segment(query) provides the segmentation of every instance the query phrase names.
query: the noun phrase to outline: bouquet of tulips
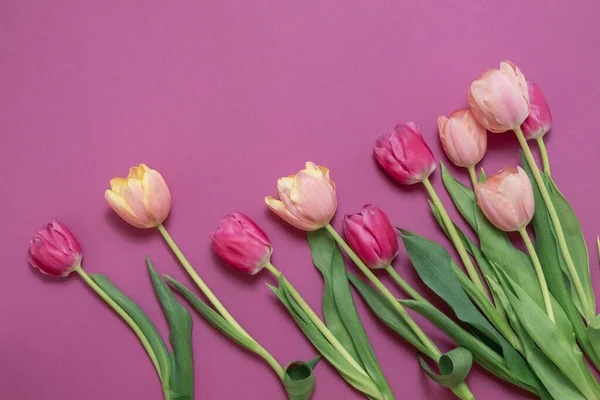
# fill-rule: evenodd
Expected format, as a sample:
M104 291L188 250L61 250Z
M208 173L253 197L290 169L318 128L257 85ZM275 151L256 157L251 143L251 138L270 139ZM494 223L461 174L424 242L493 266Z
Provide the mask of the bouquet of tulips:
M578 219L550 175L550 164L543 138L551 126L551 113L539 87L510 62L502 62L499 69L486 70L468 89L468 108L438 119L440 139L447 156L456 166L467 168L470 184L463 184L440 162L442 183L464 221L453 221L429 179L438 164L415 123L401 124L377 140L373 152L377 163L400 185L424 184L432 213L459 256L456 261L444 247L407 229L393 226L382 209L368 204L358 213L344 216L340 233L330 224L337 209L336 187L327 168L308 162L305 169L277 181L278 198L265 197L266 205L283 220L306 233L314 265L323 276L322 318L311 308L291 282L271 262L273 247L266 233L243 213L227 214L210 237L215 252L236 270L253 275L265 268L275 278L270 288L317 351L334 367L346 382L371 400L395 399L356 310L352 288L383 323L414 347L419 364L431 379L452 391L460 399L475 399L465 381L474 362L501 379L545 399L600 400L600 387L591 370L600 368L600 320L596 314L594 291L590 282L589 256ZM127 322L140 340L156 368L167 399L193 398L191 343L191 318L170 291L178 292L209 323L242 347L262 357L276 372L290 399L310 399L315 387L314 368L320 357L307 362L293 361L283 368L274 357L239 325L191 265L163 225L171 206L170 190L160 174L143 164L130 170L128 178L114 178L106 195L107 202L125 221L139 228L157 228L207 301L201 300L188 288L167 275L162 280L147 260L151 281L169 322L173 349L170 354L146 314L104 277L97 275L88 276L81 268L82 251L75 237L57 220L42 229L30 242L30 263L47 274L64 277L74 270ZM513 132L521 148L522 166L510 166L491 176L475 168L487 152L487 133ZM427 287L451 308L453 315L446 315L409 284L391 264L399 252L399 236L414 268ZM444 354L410 315L414 312L426 318L455 341L457 347ZM407 296L398 300L379 278L378 270L384 270ZM539 169L528 143L537 141L544 169ZM518 232L526 253L515 246L509 232ZM343 254L358 268L359 276L347 270Z

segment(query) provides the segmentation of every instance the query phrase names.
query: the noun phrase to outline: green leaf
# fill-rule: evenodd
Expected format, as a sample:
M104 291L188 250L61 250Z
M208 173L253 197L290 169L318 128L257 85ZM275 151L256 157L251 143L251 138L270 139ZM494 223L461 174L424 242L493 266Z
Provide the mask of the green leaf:
M337 323L335 334L339 339L338 333L343 331L344 339L352 343L358 357L353 357L360 362L386 399L394 397L385 378L357 312L350 288L344 263L341 253L332 236L323 229L306 233L314 264L323 276L325 283L323 302L324 311L329 326L331 319ZM349 348L343 341L344 347Z
M472 206L476 203L474 191L464 185L454 178L441 161L440 163L441 167L442 179L445 187L459 212L467 222L473 229L476 229L475 210Z
M154 325L146 314L131 300L115 286L106 276L92 273L90 276L112 300L116 302L136 323L147 339L156 357L159 367L159 373L161 380L165 380L165 384L169 382L170 366L169 355L163 340Z
M600 391L597 383L585 364L582 354L577 346L573 337L569 337L554 323L548 317L543 310L535 303L524 289L506 275L505 279L509 282L512 290L504 290L510 302L512 310L517 317L520 324L536 345L581 392L587 399L599 399Z
M349 279L360 295L378 318L390 328L416 348L422 353L427 354L429 351L415 334L413 330L409 327L403 318L399 316L397 312L383 296L376 290L352 274L348 274Z
M600 354L600 315L598 315L593 319L591 320L586 330L587 337L590 345L594 351L594 355Z
M197 312L201 315L214 327L241 346L251 351L256 353L260 347L253 339L235 328L218 313L192 293L189 289L179 282L169 276L164 276L172 286L176 290L192 305Z
M521 341L525 358L544 386L546 392L538 394L544 399L571 399L575 400L584 399L580 392L560 371L552 362L535 344L519 322L517 317L512 308L504 290L499 284L494 283L492 287L493 291L497 292L497 296L501 300L510 320L512 325L518 333ZM502 279L503 284L508 284L506 280Z
M452 388L459 384L465 380L471 368L473 359L471 352L466 349L458 347L441 356L439 363L440 374L435 374L429 367L423 358L419 356L419 359L421 366L429 377L437 383L448 388Z
M599 368L600 364L600 348L595 349L593 342L597 342L587 332L580 313L573 300L573 295L568 286L568 274L558 246L553 227L546 205L536 184L528 164L524 162L524 169L531 179L535 197L536 209L532 222L535 233L535 245L549 288L570 321L578 341L581 346L592 362ZM575 292L574 296L578 298Z
M162 280L153 267L149 258L147 256L146 260L150 276L155 293L160 303L167 320L170 331L169 340L173 349L170 355L171 366L170 387L170 399L177 400L193 400L194 396L194 372L191 342L192 320L190 314L182 305L178 303L165 281Z
M413 300L400 300L402 304L426 318L451 338L457 344L469 350L472 354L475 361L484 368L500 378L504 380L536 394L536 386L528 384L521 380L520 376L511 372L508 368L502 356L497 353L490 348L483 342L462 328L451 319L432 305Z
M548 213L548 209L542 197L536 182L527 163L523 160L524 168L530 178L534 190L536 209L533 222L536 233L536 246L542 247L542 251L547 252L546 260L551 264L547 266L543 264L545 269L550 269L551 277L554 281L552 290L558 292L561 304L565 303L563 296L564 287L559 289L558 285L563 286L565 277L570 283L571 297L580 314L585 317L579 298L571 279L568 269L560 252L555 229ZM560 221L566 242L588 302L595 308L595 297L590 278L589 265L589 256L587 248L579 222L574 212L567 201L561 193L552 179L540 171L553 205ZM558 265L563 272L564 276L556 271ZM571 305L565 304L566 311L570 315L569 309ZM538 239L538 235L542 235L542 239Z
M267 285L275 294L286 308L294 320L314 346L331 364L350 385L374 399L384 399L380 393L378 388L369 377L359 371L342 356L326 338L317 327L310 319L306 313L293 299L287 288L289 284L281 274L279 281L279 286L275 287L271 285Z
M317 356L316 358L307 362L298 361L294 361L285 366L286 375L283 381L288 395L288 399L293 400L308 400L312 395L315 389L316 381L313 371L321 356Z
M454 225L457 233L463 245L469 254L474 257L489 287L491 284L490 280L498 281L493 270L490 266L489 263L479 248L455 223ZM433 202L429 201L432 212L436 220L448 238L450 239L449 235L440 215L439 211ZM494 302L498 307L499 301L495 297L495 295L492 291ZM476 292L472 295L479 297L480 291L475 286ZM467 294L475 301L476 299L469 293ZM468 289L463 285L464 290Z
M474 305L466 294L453 269L453 262L448 252L440 245L408 231L404 231L401 236L409 256L417 272L425 284L446 302L453 310L459 319L475 329L501 347L506 366L524 382L530 386L536 387L539 383L525 361L518 353L506 340L488 321Z

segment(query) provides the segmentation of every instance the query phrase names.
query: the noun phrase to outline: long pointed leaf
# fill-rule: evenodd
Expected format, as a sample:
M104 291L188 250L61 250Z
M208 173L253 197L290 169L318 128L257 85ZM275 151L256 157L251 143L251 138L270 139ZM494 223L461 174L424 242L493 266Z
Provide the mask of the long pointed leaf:
M131 300L112 283L107 276L96 274L90 274L93 280L122 308L126 311L139 327L148 341L156 357L160 369L159 374L162 380L169 381L170 366L169 355L164 342L154 325L146 314Z
M173 350L170 355L171 363L171 370L170 399L177 400L193 400L194 396L194 369L191 342L192 320L190 314L182 305L178 303L165 281L162 280L153 267L149 258L146 260L153 287L167 320L170 330L169 340L172 346Z
M350 288L344 263L341 253L334 240L325 230L321 229L307 234L309 244L313 258L313 262L322 274L325 282L325 292L330 287L332 298L324 298L323 302L328 301L333 301L335 309L351 340L362 364L385 398L393 399L393 395L385 378L357 312Z

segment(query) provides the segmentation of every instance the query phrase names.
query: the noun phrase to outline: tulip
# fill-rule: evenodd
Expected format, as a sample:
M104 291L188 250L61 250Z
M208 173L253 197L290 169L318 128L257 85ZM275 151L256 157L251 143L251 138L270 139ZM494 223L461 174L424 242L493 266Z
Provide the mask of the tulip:
M508 232L519 231L526 227L533 217L535 209L535 204L532 186L529 178L525 172L520 167L514 168L510 167L503 169L495 175L488 178L486 182L477 184L475 190L478 204L482 211L489 221L499 229Z
M409 122L409 123L397 125L392 132L382 136L377 140L373 151L378 164L399 183L408 185L422 182L427 179L436 167L436 162L431 151L425 142L416 124Z
M265 201L268 207L281 218L295 227L305 231L312 231L322 228L330 222L337 208L337 200L334 182L330 178L328 169L307 161L306 168L293 175L279 179L277 183L279 201L270 196L266 197Z
M446 154L453 163L458 166L468 168L472 168L482 159L486 152L487 144L487 134L486 130L475 118L472 112L467 109L461 109L453 112L448 119L444 116L438 117L438 125L441 143Z
M350 215L346 215L342 223L344 233L348 244L352 249L370 269L377 269L384 268L389 265L398 253L398 244L396 235L392 226L387 217L380 208L370 205L365 205L360 213Z
M535 139L543 137L550 129L552 124L552 117L549 107L539 86L534 82L528 79L527 84L530 101L530 112L528 116L521 126L521 129L526 139Z
M270 241L266 234L251 219L245 215L240 213L232 213L222 218L219 223L219 228L214 232L210 234L210 237L214 251L225 261L231 266L245 273L254 275L266 266L270 261L270 257L272 253L272 246Z
M143 163L136 167L131 167L128 178L114 178L110 180L111 189L105 191L105 199L115 212L128 223L138 228L150 228L159 226L167 217L170 211L171 203L171 196L167 185L159 172L150 168Z
M480 77L473 81L468 92L468 103L475 117L487 130L496 133L518 129L528 116L530 109L530 103L526 80L517 66L507 61L500 63L500 69L487 69Z
M57 277L66 277L81 265L81 261L83 256L81 247L78 241L68 228L61 223L57 219L53 219L50 223L43 226L33 237L29 243L28 256L28 260L31 266L38 269L44 274Z

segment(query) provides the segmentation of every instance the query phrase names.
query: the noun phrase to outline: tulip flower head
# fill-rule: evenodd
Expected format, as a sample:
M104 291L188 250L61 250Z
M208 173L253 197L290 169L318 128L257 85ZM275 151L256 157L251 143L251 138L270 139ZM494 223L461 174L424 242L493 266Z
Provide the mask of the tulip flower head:
M525 78L517 66L507 61L500 63L500 69L487 69L480 77L473 81L468 92L468 103L475 117L487 130L496 133L518 129L530 112L530 101Z
M29 242L28 255L28 260L31 266L38 269L44 274L57 277L66 277L77 268L81 265L81 261L83 256L81 247L78 241L68 228L54 218L50 223L43 226L33 237Z
M474 167L485 155L487 148L487 134L486 130L475 118L472 112L467 109L461 109L453 112L448 118L441 116L438 119L438 125L441 143L446 154L453 163L458 166L467 168Z
M272 253L272 246L270 241L265 232L258 227L255 222L245 215L240 213L232 213L222 218L219 223L219 228L214 232L210 234L212 245L216 254L231 266L245 273L254 275L266 266L270 261L270 257Z
M348 244L352 249L370 269L376 269L383 268L389 265L398 253L398 244L396 235L394 229L385 214L380 208L370 205L365 205L359 214L346 215L342 223L345 236Z
M136 167L131 167L127 178L114 178L110 180L111 189L105 191L105 199L115 212L128 223L138 228L150 228L158 226L167 218L171 207L171 196L167 184L159 172L150 168L143 163Z
M373 150L375 158L379 165L393 178L401 184L409 185L422 182L429 177L436 167L436 162L430 149L425 142L417 125L410 121L409 123L397 125L392 132L382 136L377 140Z
M540 88L537 84L528 79L527 84L530 100L530 112L527 118L520 127L526 139L536 139L542 137L550 130L552 123L552 118L550 109Z
M527 226L533 217L535 210L535 204L533 191L531 182L525 171L518 167L516 168L510 167L502 169L499 173L488 178L486 182L477 184L475 188L477 202L483 213L491 223L501 230L508 232L519 231Z
M328 224L334 216L337 206L337 199L334 182L330 178L328 169L307 161L306 168L293 175L279 179L277 185L279 200L269 196L265 198L266 205L276 214L284 220L299 229L306 231L313 231L321 228Z

